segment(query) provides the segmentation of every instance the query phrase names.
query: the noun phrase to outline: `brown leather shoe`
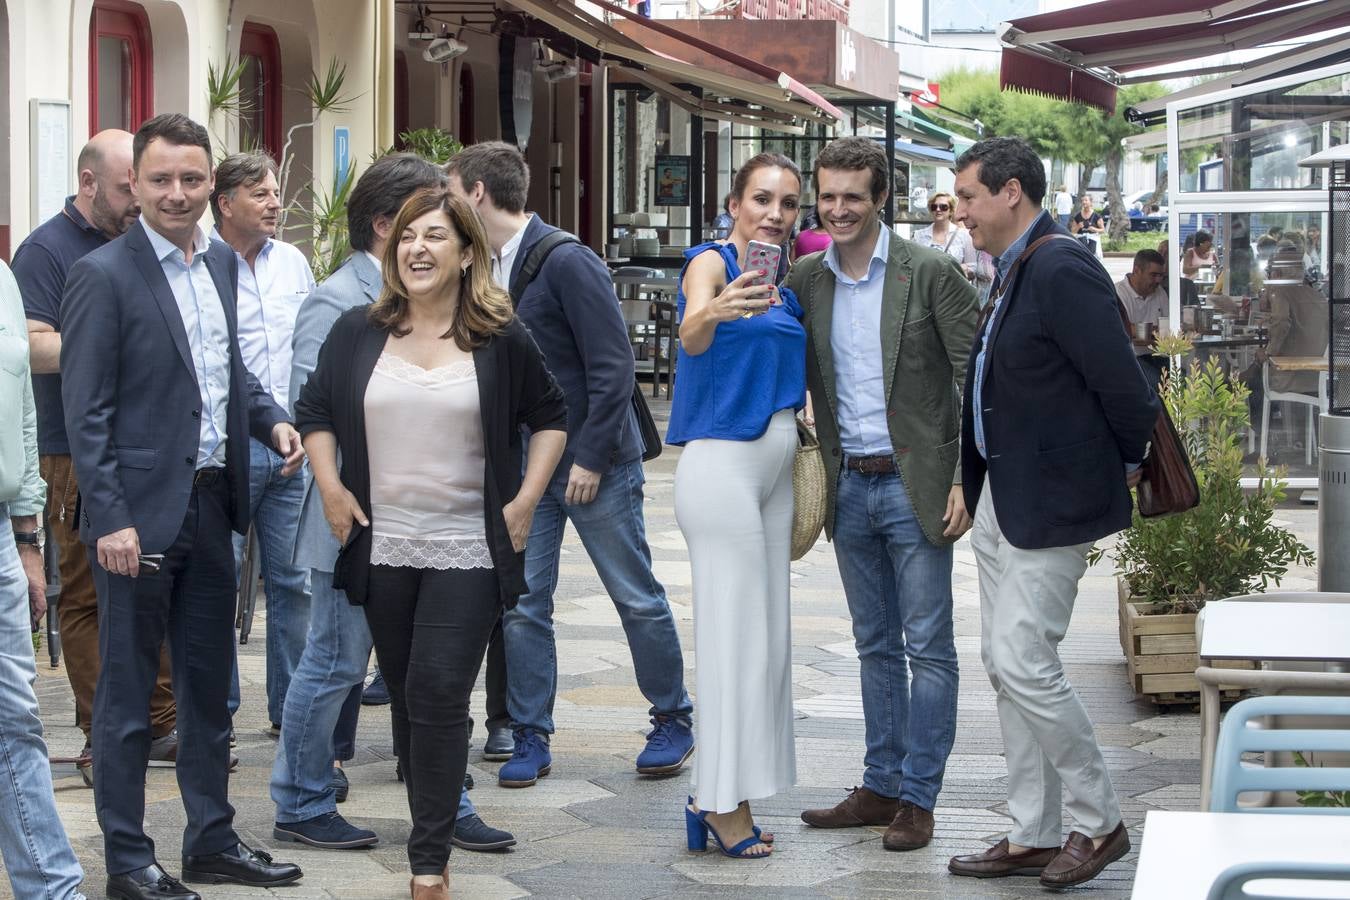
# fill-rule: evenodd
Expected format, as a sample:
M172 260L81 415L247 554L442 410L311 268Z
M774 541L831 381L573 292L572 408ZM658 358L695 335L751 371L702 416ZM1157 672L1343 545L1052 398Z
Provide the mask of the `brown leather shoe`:
M451 900L447 884L443 883L428 885L419 884L414 880L410 880L411 900Z
M883 846L886 850L897 851L906 851L918 849L928 845L932 838L934 827L934 818L932 812L907 801L902 800L894 817L883 837Z
M1059 852L1059 848L1037 848L1015 853L1009 853L1009 841L1005 838L993 847L981 853L952 857L947 868L952 874L981 878L993 878L1017 875L1038 876Z
M832 808L806 810L801 815L801 819L810 826L820 828L838 828L868 826L889 826L895 818L899 804L897 799L881 797L865 787L854 787L844 800Z
M1106 837L1101 846L1094 849L1092 840L1079 832L1071 832L1063 849L1045 868L1040 877L1041 884L1048 888L1059 889L1081 884L1094 878L1108 865L1124 856L1131 849L1128 833L1122 821Z

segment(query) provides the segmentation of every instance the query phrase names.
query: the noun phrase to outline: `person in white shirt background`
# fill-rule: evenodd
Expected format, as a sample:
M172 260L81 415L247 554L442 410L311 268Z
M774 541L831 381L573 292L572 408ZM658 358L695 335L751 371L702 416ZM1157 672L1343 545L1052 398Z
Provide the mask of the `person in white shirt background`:
M275 239L282 207L277 166L265 151L232 154L219 163L210 202L216 223L214 236L233 247L238 265L238 339L244 364L283 409L287 406L292 362L292 337L300 304L316 285L308 261L294 245ZM309 622L310 595L305 571L291 560L305 490L302 474L282 475L283 458L255 438L250 443L250 519L258 540L266 598L266 675L269 719L273 736L279 735L286 691L304 648ZM239 708L237 661L229 695L231 715ZM236 567L242 562L246 538L234 536Z
M1057 221L1060 226L1067 229L1070 225L1070 221L1073 211L1073 198L1065 184L1059 184L1052 201Z
M1131 271L1115 284L1117 296L1132 325L1151 324L1157 334L1168 309L1168 297L1162 286L1166 264L1165 258L1157 250L1143 249L1136 253ZM1146 377L1155 388L1167 363L1166 357L1156 355L1150 341L1136 333L1131 336L1137 358Z

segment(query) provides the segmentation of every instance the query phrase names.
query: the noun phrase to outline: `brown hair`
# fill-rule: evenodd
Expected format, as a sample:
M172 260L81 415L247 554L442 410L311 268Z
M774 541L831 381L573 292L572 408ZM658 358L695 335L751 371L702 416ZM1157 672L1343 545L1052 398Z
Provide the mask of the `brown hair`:
M758 169L775 167L788 170L797 178L800 187L801 181L801 172L797 164L785 155L779 153L763 152L752 157L748 160L736 171L727 203L732 199L739 201L742 199L751 175Z
M824 147L816 158L814 172L818 189L820 170L827 169L847 171L871 170L871 199L875 203L887 192L890 182L889 164L886 153L881 144L872 139L858 136L849 136L832 141Z
M527 201L530 178L528 165L521 151L513 145L500 141L489 141L471 145L459 151L445 163L446 175L457 175L466 191L472 191L476 183L482 183L488 197L499 210L509 213L523 213Z
M402 338L411 331L406 325L410 309L408 294L399 274L398 254L402 233L416 220L427 214L438 210L446 214L461 242L472 250L472 262L461 279L458 302L450 329L440 337L453 339L459 348L466 351L482 346L491 337L502 332L514 315L509 295L492 279L490 262L492 255L486 234L478 217L464 201L454 196L444 186L420 189L402 205L395 219L382 259L383 288L379 298L369 309L369 319L373 324Z

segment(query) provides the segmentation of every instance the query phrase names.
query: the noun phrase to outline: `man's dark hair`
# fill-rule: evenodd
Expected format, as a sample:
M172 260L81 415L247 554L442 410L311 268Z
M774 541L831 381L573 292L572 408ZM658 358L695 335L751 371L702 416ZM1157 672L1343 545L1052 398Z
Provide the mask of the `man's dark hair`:
M278 167L270 155L262 150L232 154L221 161L216 168L214 186L209 200L214 219L218 224L221 219L219 201L221 197L232 195L235 190L241 187L251 188L264 180L268 173L278 177Z
M955 169L959 173L975 163L980 163L978 179L991 194L999 192L1011 179L1017 179L1024 195L1036 205L1042 203L1046 188L1046 177L1042 161L1029 144L1020 138L1010 137L995 137L979 141L958 158Z
M873 139L857 136L850 136L837 139L827 144L816 158L814 169L814 178L818 191L820 170L827 169L848 171L871 170L871 199L876 203L888 189L890 182L890 165L884 148Z
M205 128L190 118L179 113L166 113L153 117L142 124L135 134L133 140L133 170L138 170L143 152L152 141L157 139L179 146L196 146L204 149L208 162L213 158L209 134Z
M363 173L352 191L347 204L349 243L355 251L370 251L375 244L374 219L383 216L392 221L407 198L422 188L442 186L445 181L442 171L434 164L412 153L393 153L380 158Z
M1146 266L1152 265L1167 266L1164 257L1157 250L1145 248L1137 252L1133 260L1133 269L1137 271Z
M516 146L500 141L489 141L474 144L465 148L453 156L445 165L446 175L457 175L466 191L471 191L476 183L483 183L486 194L495 207L507 213L522 213L527 203L530 178L528 166L523 155Z

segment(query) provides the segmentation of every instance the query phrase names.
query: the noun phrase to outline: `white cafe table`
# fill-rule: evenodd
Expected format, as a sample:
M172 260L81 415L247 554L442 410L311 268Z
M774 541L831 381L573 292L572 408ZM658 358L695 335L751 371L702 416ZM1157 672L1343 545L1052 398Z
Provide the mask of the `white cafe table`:
M1206 603L1196 676L1201 688L1201 807L1208 807L1214 755L1219 733L1220 685L1272 693L1297 688L1350 692L1350 675L1343 667L1350 659L1350 602L1242 601ZM1329 670L1293 672L1215 668L1208 663L1216 660L1331 663Z
M1135 900L1204 900L1215 879L1233 864L1252 862L1345 862L1350 844L1350 815L1324 814L1219 813L1153 810L1147 813L1132 895ZM1350 898L1350 883L1274 882L1287 887L1291 896L1325 898Z

